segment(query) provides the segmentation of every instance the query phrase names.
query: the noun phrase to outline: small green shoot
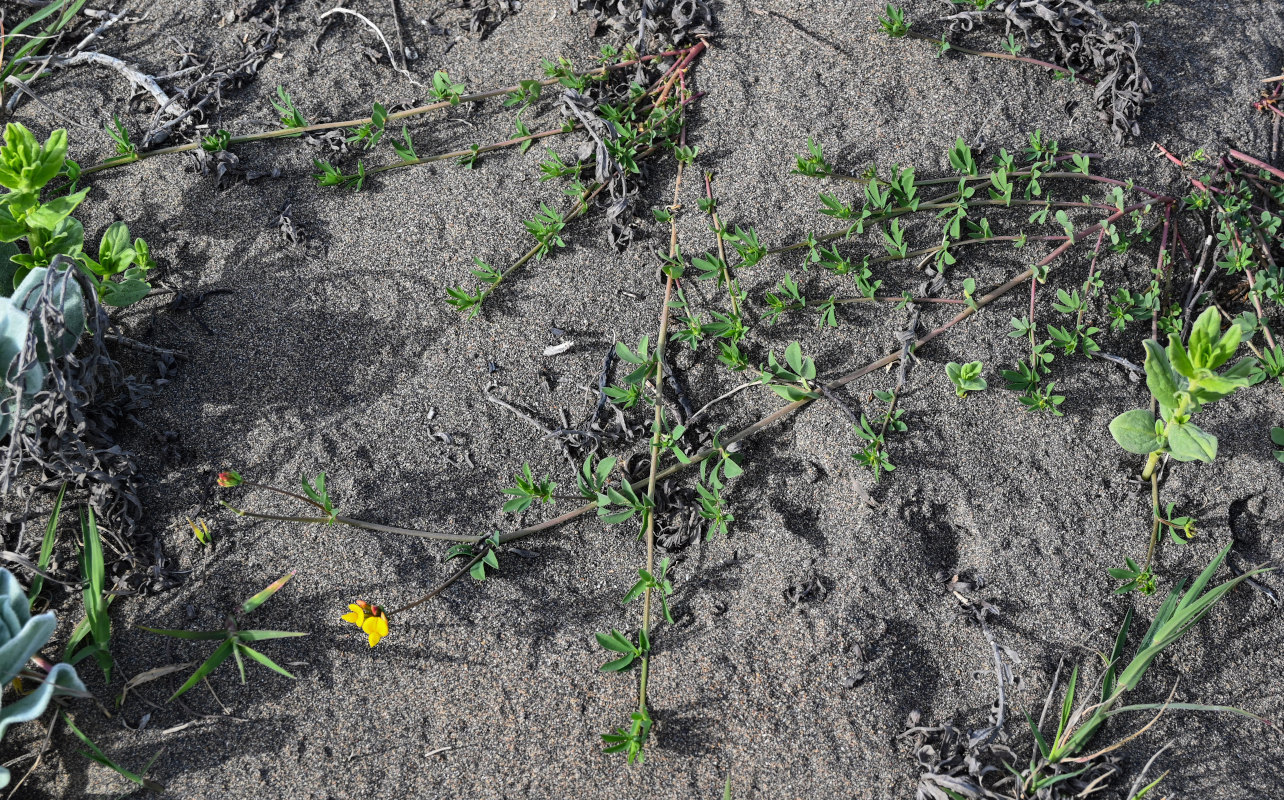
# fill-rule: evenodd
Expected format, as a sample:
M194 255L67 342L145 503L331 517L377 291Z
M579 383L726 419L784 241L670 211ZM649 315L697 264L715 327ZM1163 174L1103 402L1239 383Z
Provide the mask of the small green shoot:
M308 122L298 110L288 92L282 86L278 85L277 90L278 99L270 101L280 117L280 124L283 129L308 128ZM300 132L288 135L291 137L300 136Z
M446 71L436 71L433 76L433 83L431 91L432 96L439 101L448 103L452 105L458 105L465 89L465 85L461 83L453 83Z
M81 650L69 660L71 664L77 663L90 654L94 656L103 672L105 682L110 683L113 660L110 651L110 623L105 584L105 564L100 534L92 508L88 508L82 513L81 526L83 541L80 563L83 586L82 595L89 630L94 644Z
M533 475L529 463L523 463L523 472L515 477L516 486L503 489L503 494L511 495L512 499L505 502L502 509L506 513L519 513L525 511L537 500L543 503L554 503L553 492L556 485L547 476L537 481Z
M137 148L132 142L129 131L117 115L113 115L113 123L104 128L114 143L118 156L130 156L136 154Z
M890 38L898 38L906 36L909 32L904 10L888 3L885 7L885 15L879 18L880 27Z
M51 560L64 497L67 484L63 484L59 492L52 510L41 545L37 563L37 570L32 579L29 595L29 608L34 609L39 593L43 587L44 577L42 573L46 571Z
M307 633L266 630L241 630L241 617L251 613L283 587L296 573L291 571L243 603L239 611L227 615L225 628L215 631L191 631L171 629L159 629L141 626L141 629L155 634L189 640L223 640L214 651L168 700L172 701L185 693L220 666L228 658L233 656L239 669L242 684L246 683L244 658L249 658L274 671L291 679L295 677L267 656L250 647L250 643L282 638L303 636ZM322 492L324 481L321 477Z
M945 369L947 375L954 386L958 397L965 398L971 391L983 391L988 387L985 379L980 377L983 367L982 361L975 361L964 364L960 364L956 362L947 363Z
M89 748L89 752L80 751L82 755L114 771L140 787L156 793L162 793L166 791L166 786L145 777L154 764L164 752L163 747L145 763L140 773L135 773L121 766L108 757L88 736L79 729L65 712L61 712L61 717L65 724L82 743Z

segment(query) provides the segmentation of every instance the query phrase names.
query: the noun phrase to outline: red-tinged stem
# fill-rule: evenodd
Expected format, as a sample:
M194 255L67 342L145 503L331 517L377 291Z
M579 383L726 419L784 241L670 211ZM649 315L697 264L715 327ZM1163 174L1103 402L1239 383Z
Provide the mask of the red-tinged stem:
M1284 172L1264 162L1233 149L1229 150L1230 157L1267 171L1278 178L1284 179Z

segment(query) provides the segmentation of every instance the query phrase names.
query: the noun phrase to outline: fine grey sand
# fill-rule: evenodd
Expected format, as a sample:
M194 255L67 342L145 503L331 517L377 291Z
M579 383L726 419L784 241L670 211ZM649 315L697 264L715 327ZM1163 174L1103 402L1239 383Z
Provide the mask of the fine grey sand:
M529 246L521 221L561 192L536 178L542 147L487 155L469 172L449 162L380 175L360 194L316 187L306 144L280 140L236 149L246 167L283 172L221 193L182 156L161 157L96 176L83 216L90 238L118 218L151 244L169 282L190 293L224 288L193 315L165 311L163 298L122 319L128 334L189 357L122 440L143 459L145 521L182 579L177 589L113 604L113 647L121 677L206 656L206 646L150 635L138 626L216 629L235 605L291 569L297 577L252 617L253 626L310 634L262 646L297 682L253 665L243 687L231 662L178 703L166 703L182 673L139 687L111 719L75 702L76 723L115 760L134 769L165 748L151 775L175 798L718 798L729 775L734 798L912 798L918 774L908 743L896 739L911 710L970 729L984 725L995 692L990 648L934 574L982 575L996 637L1020 657L1009 730L1024 737L1022 711L1037 715L1060 657L1096 670L1129 606L1147 621L1162 597L1116 596L1105 569L1145 554L1148 488L1134 480L1142 463L1109 440L1108 421L1149 398L1124 370L1099 358L1061 357L1054 367L1064 417L1024 413L996 372L1029 352L1007 333L1029 298L1021 288L918 351L901 404L909 430L888 439L896 470L877 484L851 457L861 444L837 406L820 402L749 440L731 495L732 532L675 553L673 625L657 628L650 694L655 725L642 767L602 753L599 735L625 725L636 703L637 676L604 674L594 632L636 629L639 610L619 605L646 553L632 526L604 527L590 515L501 553L501 572L481 584L467 580L393 622L392 634L375 648L339 617L356 598L398 607L456 570L437 543L346 528L237 519L214 498L280 514L299 510L261 491L211 489L220 469L290 489L324 469L338 508L349 516L438 532L484 535L551 517L538 503L520 522L499 509L523 461L570 493L575 479L553 442L482 396L486 385L556 427L560 408L579 421L608 346L655 335L663 295L651 251L668 247L669 231L648 212L671 202L676 168L668 156L652 163L632 247L620 256L608 246L599 213L569 225L566 248L515 273L473 321L444 304L446 287L468 281L473 257L504 266ZM1265 78L1284 66L1284 9L1255 0L1102 3L1103 13L1141 25L1143 64L1156 86L1136 138L1117 146L1091 108L1090 87L1052 80L1038 67L948 54L939 60L929 43L884 37L874 2L715 1L716 34L690 74L703 99L691 109L687 130L729 225L752 225L770 247L839 228L818 212L817 191L858 200L859 185L789 174L810 136L843 173L901 163L929 177L949 173L946 151L957 137L1016 153L1034 129L1094 158L1101 173L1177 194L1187 186L1151 143L1179 152L1270 154L1270 119L1251 109ZM1165 582L1197 573L1232 537L1245 563L1280 562L1284 491L1265 430L1284 423L1284 392L1266 383L1213 406L1200 421L1222 441L1216 465L1172 464L1162 497L1199 513L1201 535L1186 548L1160 547L1157 572ZM356 19L340 19L313 50L318 3L288 5L278 54L209 121L238 133L275 127L270 100L283 85L312 122L366 116L371 102L421 102L426 95L385 63L372 66L359 47L381 45ZM1158 660L1132 701L1227 704L1277 721L1284 712L1279 665L1284 623L1268 597L1243 586ZM400 0L404 32L421 56L410 68L421 83L439 68L478 91L538 76L540 59L561 54L586 64L600 46L564 0L528 0L485 38L452 40L466 14L436 2ZM1106 796L1122 798L1140 766L1168 740L1176 743L1156 764L1169 798L1284 798L1279 734L1242 717L1171 713L1121 751L1125 773ZM753 329L751 362L798 339L826 378L845 374L894 349L906 315L892 306L842 307L839 327L818 329L814 312ZM108 32L98 46L158 73L173 60L174 37L203 51L233 51L249 24L215 25L226 4L207 0L149 2L146 20ZM100 123L114 113L139 131L154 108L146 101L126 114L127 84L117 74L85 66L42 81L41 99L89 126L71 129L73 156L86 165L112 154ZM23 797L113 797L131 785L82 756L63 729ZM510 137L513 115L494 101L425 117L410 126L421 155ZM991 288L1026 268L1030 251L978 247L951 269L947 293L959 297L964 277ZM746 379L721 368L708 346L672 350L692 403L700 406ZM840 282L789 254L741 273L754 307L787 271L814 296L827 297ZM715 247L691 172L682 182L679 239L689 256ZM716 423L737 431L782 404L773 393L753 388L714 408ZM1100 261L1109 286L1146 286L1154 245ZM944 375L945 362L984 360L991 389L959 400ZM870 391L890 388L895 375L879 370L838 392L857 413L881 413ZM1083 246L1058 262L1041 293L1081 286L1091 252ZM1102 348L1140 364L1149 322L1101 335ZM64 122L30 101L14 116L42 136ZM878 273L892 295L919 285L911 262ZM23 725L4 740L6 759L37 747L40 732ZM274 223L287 202L307 242L288 247ZM64 638L81 613L77 597L54 595ZM349 3L391 34L388 2ZM941 3L907 2L908 17L930 30ZM101 699L117 694L87 660L79 671ZM1102 743L1134 732L1149 714L1112 721ZM209 520L216 545L195 543L187 518ZM924 328L944 323L953 307L926 307ZM823 589L794 605L790 587L817 581ZM713 302L711 285L690 283L691 298ZM940 237L934 221L917 220L909 232ZM163 452L164 432L176 432L179 458ZM547 100L531 119L558 124ZM569 352L545 358L544 348L570 339ZM452 35L430 35L429 18Z

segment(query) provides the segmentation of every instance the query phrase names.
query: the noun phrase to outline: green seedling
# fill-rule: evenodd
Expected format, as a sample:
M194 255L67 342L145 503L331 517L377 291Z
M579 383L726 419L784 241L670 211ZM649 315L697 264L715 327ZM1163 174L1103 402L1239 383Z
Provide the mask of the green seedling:
M137 147L133 144L128 130L117 115L113 115L113 122L104 128L113 142L119 156L133 156L137 151Z
M413 163L418 161L419 157L415 150L409 134L407 126L403 124L401 134L402 140L399 142L391 139L390 143L395 152L404 163Z
M890 38L899 38L905 36L910 32L905 17L905 12L898 7L888 4L885 8L885 15L879 17L879 22L882 29Z
M345 141L349 144L358 144L367 150L373 149L378 143L382 137L386 126L387 116L387 110L381 103L375 102L372 109L371 120L359 126Z
M610 474L613 470L618 460L615 456L602 459L595 464L595 457L591 452L586 458L577 479L577 487L582 497L594 502L600 494L604 492L608 484Z
M230 145L231 135L229 131L220 128L213 134L201 137L201 145L202 149L208 152L215 152L226 151Z
M1267 570L1253 569L1205 591L1214 574L1231 549L1228 543L1183 594L1184 582L1180 582L1168 594L1130 661L1125 662L1123 656L1134 610L1128 609L1118 633L1103 676L1099 696L1086 700L1079 708L1075 708L1076 669L1068 685L1057 731L1050 739L1044 737L1030 720L1030 725L1045 765L1057 764L1072 759L1085 749L1103 724L1112 717L1128 712L1170 709L1214 711L1228 711L1254 719L1258 717L1233 708L1182 703L1153 703L1115 707L1125 695L1136 688L1157 657L1194 627L1220 599L1242 582ZM1039 765L1031 765L1031 777L1039 775ZM1135 564L1129 562L1129 569L1136 574Z
M908 426L903 420L903 411L897 408L899 397L898 393L874 390L874 396L890 406L879 424L879 428L876 432L865 414L861 414L859 421L853 428L858 436L866 442L862 451L853 455L854 459L871 470L876 484L880 481L883 473L892 471L896 468L886 450L886 437L889 433L904 432Z
M673 594L674 589L671 582L666 576L670 560L666 557L660 560L658 570L654 573L645 569L638 569L639 579L628 591L620 602L625 605L640 597L649 590L654 590L660 601L663 617L670 625L674 624L666 598Z
M207 547L212 544L212 535L207 522L203 519L197 520L193 520L189 518L188 521L195 537L200 544Z
M796 341L789 344L784 353L784 363L779 362L773 352L769 352L768 365L761 367L760 381L779 396L791 402L818 397L819 393L815 385L816 371L814 360L803 355L800 344Z
M1274 456L1279 462L1284 462L1284 427L1272 427L1270 430L1270 437L1272 442L1282 449L1273 451Z
M488 571L498 571L499 565L496 550L499 545L499 532L494 532L491 536L484 538L480 551L474 543L463 543L452 546L447 552L445 557L447 561L457 558L467 558L473 561L468 571L474 580L483 581L488 577ZM480 552L481 558L477 558Z
M965 364L960 364L956 362L947 363L945 369L947 375L954 386L958 397L965 398L969 392L986 390L987 386L986 380L981 377L983 365L979 360Z
M227 616L225 628L217 631L191 631L171 629L159 629L141 626L141 629L155 634L186 640L209 641L223 640L214 651L168 700L172 701L185 693L215 670L229 657L234 658L239 669L242 685L247 682L244 661L247 657L276 672L291 679L295 677L267 656L250 647L251 643L276 639L303 636L307 633L266 630L241 630L242 618L255 610L284 586L296 573L291 571L243 603L239 610Z
M79 651L68 660L72 665L93 654L103 672L105 681L109 684L114 663L110 650L110 623L105 584L105 566L101 538L92 509L86 509L81 518L81 526L83 541L80 563L83 587L82 594L88 629L94 643Z
M39 594L43 587L44 579L44 573L47 569L52 557L64 497L67 484L63 484L58 494L43 536L37 562L37 570L32 579L29 592L29 608L34 610Z
M650 649L649 640L645 631L639 631L639 644L635 644L632 640L617 630L613 628L609 634L596 633L596 638L600 646L608 650L622 655L600 666L600 671L611 672L617 672L628 668L636 660L643 657Z
M822 147L809 137L807 141L808 154L796 156L796 166L790 173L813 177L824 177L832 174L832 168L826 161L824 157Z
M432 96L439 101L448 102L452 105L458 105L466 88L463 83L453 83L446 71L436 71L433 76L433 84L431 90Z
M1251 384L1255 385L1271 378L1277 379L1282 387L1284 387L1284 344L1262 348L1260 356L1250 377Z
M280 124L283 129L303 128L308 127L308 121L302 115L295 105L290 95L283 86L277 85L277 100L270 101L280 117ZM303 135L298 133L288 135L292 137Z
M1160 411L1159 420L1145 408L1122 413L1110 423L1111 434L1119 445L1129 452L1149 456L1142 474L1144 480L1151 477L1162 454L1169 453L1175 460L1213 462L1217 452L1217 438L1189 421L1208 404L1230 395L1235 390L1249 385L1253 360L1242 360L1222 374L1214 372L1233 356L1240 343L1241 329L1234 324L1221 334L1218 310L1209 307L1197 320L1191 332L1189 349L1175 336L1170 336L1166 350L1155 340L1145 341L1147 385Z
M1159 514L1158 509L1155 509L1157 519L1160 525L1166 528L1173 543L1179 546L1183 546L1197 535L1197 519L1189 516L1173 516L1177 504L1169 502L1167 505L1165 514Z
M600 737L607 746L603 752L610 753L622 752L626 755L627 763L645 763L643 748L649 736L649 730L653 724L646 706L631 714L631 728L627 731L621 728L617 728L615 734L604 734Z
M112 770L141 788L158 793L166 792L166 786L146 777L154 764L164 752L164 747L157 751L144 765L138 774L119 765L109 757L84 733L78 728L66 713L62 712L61 717L68 728L85 746L89 748L89 752L80 751L82 755Z
M329 187L350 188L356 191L361 191L367 176L367 171L363 161L358 160L356 174L346 174L328 162L314 159L312 164L321 171L312 175L321 187Z
M502 510L506 513L519 513L525 511L537 500L543 503L555 503L553 492L556 486L547 476L537 481L533 475L529 463L525 463L521 474L515 476L516 486L501 490L505 494L513 497L504 503Z
M333 524L337 518L337 514L329 497L326 485L326 473L320 472L314 481L310 482L305 477L301 478L301 485L305 495L312 503L326 514L328 524Z
M1137 591L1144 595L1149 595L1155 593L1156 587L1154 578L1150 571L1141 569L1130 557L1125 557L1125 568L1110 568L1106 571L1114 579L1126 582L1115 590L1114 594L1124 594L1131 591Z
M622 481L618 488L607 486L604 491L599 493L596 498L598 516L604 525L615 525L630 519L636 515L640 515L644 527L650 511L654 506L647 495L638 496L628 481Z

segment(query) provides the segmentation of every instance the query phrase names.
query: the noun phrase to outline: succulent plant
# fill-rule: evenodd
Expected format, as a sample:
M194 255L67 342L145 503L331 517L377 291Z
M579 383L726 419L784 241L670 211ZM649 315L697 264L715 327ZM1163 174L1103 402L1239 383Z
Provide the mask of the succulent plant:
M30 615L29 600L16 579L7 569L0 569L0 686L8 686L23 670L41 648L48 642L57 626L52 612ZM51 699L58 694L84 693L86 689L71 665L60 663L49 668L47 674L30 693L0 708L0 739L11 724L34 720L44 713ZM0 766L0 787L7 786L10 781L10 772Z

